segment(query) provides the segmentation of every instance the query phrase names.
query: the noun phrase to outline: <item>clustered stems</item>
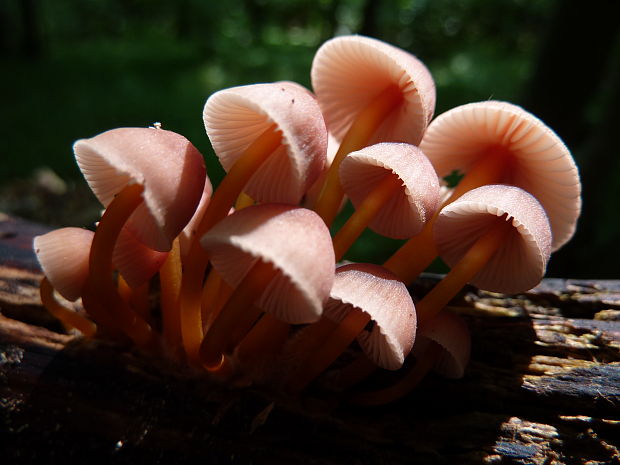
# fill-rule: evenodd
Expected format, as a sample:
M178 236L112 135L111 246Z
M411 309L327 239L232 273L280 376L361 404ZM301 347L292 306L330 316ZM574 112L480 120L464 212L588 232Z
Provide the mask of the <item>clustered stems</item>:
M482 102L455 108L432 120L436 91L429 70L413 55L376 39L348 35L327 41L317 52L311 73L315 95L297 84L286 82L240 86L216 92L206 101L203 116L207 133L227 175L213 193L202 156L184 136L159 128L118 128L75 143L75 158L91 188L106 209L94 233L69 227L35 238L34 247L45 275L39 288L43 304L69 328L75 328L86 337L108 337L132 341L142 352L166 358L224 382L266 385L294 396L311 387L324 373L335 370L332 387L353 403L376 406L406 396L431 369L451 377L462 377L470 353L467 324L444 308L467 282L494 292L518 293L535 286L543 276L550 253L571 238L580 209L580 183L571 155L556 135L528 112L505 102ZM384 236L409 240L381 266L359 262L337 266L366 227ZM452 270L416 305L406 287L439 255ZM346 195L357 209L332 239L329 229ZM365 391L367 377L381 385L383 370L399 370L410 357L396 384ZM458 169L465 173L460 183L440 200L440 178ZM72 301L81 298L88 319L57 302L55 292ZM313 210L297 207L316 182L319 194ZM331 164L327 162L328 129L340 145ZM345 365L342 353L353 350L353 361Z

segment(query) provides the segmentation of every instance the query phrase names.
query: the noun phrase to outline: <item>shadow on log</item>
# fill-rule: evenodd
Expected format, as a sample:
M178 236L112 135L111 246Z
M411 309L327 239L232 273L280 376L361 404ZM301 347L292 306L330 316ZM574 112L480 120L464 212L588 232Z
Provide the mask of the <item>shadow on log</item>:
M473 357L463 380L449 381L430 375L409 397L381 408L356 408L312 391L301 400L280 399L253 389L231 389L196 375L140 356L129 348L103 341L87 341L66 332L40 306L36 289L40 275L30 251L31 236L45 231L42 227L5 217L0 222L0 419L3 463L185 463L191 460L217 464L443 464L508 463L525 464L620 463L620 281L547 280L525 295L508 296L467 289L451 303L451 310L464 315L472 331ZM415 296L423 295L439 278L427 275L411 288Z

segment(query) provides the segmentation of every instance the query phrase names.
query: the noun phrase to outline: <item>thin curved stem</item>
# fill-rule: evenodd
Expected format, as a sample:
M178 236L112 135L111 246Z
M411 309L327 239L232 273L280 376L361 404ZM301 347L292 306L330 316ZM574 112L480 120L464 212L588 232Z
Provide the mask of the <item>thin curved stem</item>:
M490 229L475 242L461 259L450 271L416 306L418 325L422 326L444 308L455 295L484 267L499 248L512 228L512 224L503 217L499 217Z
M92 242L89 260L89 273L82 298L85 308L97 323L102 319L105 326L111 325L112 329L119 328L133 340L138 347L152 348L154 343L154 335L150 327L123 299L119 294L117 287L112 278L112 259L114 247L121 230L131 215L142 202L143 185L132 184L125 187L108 206L99 223Z
M281 136L275 124L270 127L251 144L233 166L214 193L197 229L189 249L188 258L185 264L180 295L181 321L181 330L183 345L190 363L196 366L201 366L200 347L203 336L203 323L201 317L201 301L203 280L208 262L208 256L201 246L199 240L210 228L227 215L231 207L257 169L281 144Z
M366 197L351 216L334 237L333 242L336 262L340 261L347 251L368 225L376 216L384 205L402 188L402 182L397 175L390 173L381 180L377 185Z
M92 337L95 335L97 328L93 322L83 317L76 312L70 309L65 307L57 301L54 295L54 288L45 276L41 281L39 288L42 303L47 310L67 327L76 329L82 333L85 337Z
M182 269L179 238L178 237L173 241L172 248L160 270L159 274L161 291L160 296L162 316L163 338L168 348L173 349L180 347L181 343L181 323L179 303L182 275Z
M397 86L389 86L383 91L364 109L359 113L345 135L328 171L325 183L314 207L317 214L322 217L328 227L332 224L344 195L339 177L339 166L344 157L350 153L366 146L371 139L374 133L385 119L403 99L402 93Z
M327 339L322 342L320 346L316 347L301 364L301 368L294 378L290 380L289 389L294 392L301 391L335 361L355 339L370 321L370 315L357 309L353 309L348 314L331 333Z
M231 341L237 327L247 327L246 332L250 329L251 325L247 325L247 319L254 319L254 312L249 312L254 306L254 302L259 299L268 283L272 280L276 272L270 263L258 259L239 284L226 304L209 329L200 347L200 354L203 364L209 369L221 363L221 357L233 350L235 341ZM244 335L237 338L241 339Z

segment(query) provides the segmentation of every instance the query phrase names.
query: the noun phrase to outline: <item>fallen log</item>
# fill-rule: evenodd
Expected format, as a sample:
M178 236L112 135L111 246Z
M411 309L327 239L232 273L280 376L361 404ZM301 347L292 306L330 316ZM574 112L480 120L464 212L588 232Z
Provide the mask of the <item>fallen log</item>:
M466 318L472 332L472 360L463 379L454 381L430 375L412 394L397 403L380 407L355 407L338 398L314 391L296 401L251 388L232 388L215 383L198 374L148 358L119 343L84 340L74 333L68 333L41 307L36 288L41 275L29 246L33 236L47 230L43 227L4 216L0 220L0 432L3 463L57 463L97 461L113 463L184 463L195 459L206 463L395 464L407 463L432 464L514 463L523 464L620 463L620 281L568 280L548 279L526 294L511 296L466 289L451 303L451 309ZM439 279L428 274L413 286L412 292L419 297Z

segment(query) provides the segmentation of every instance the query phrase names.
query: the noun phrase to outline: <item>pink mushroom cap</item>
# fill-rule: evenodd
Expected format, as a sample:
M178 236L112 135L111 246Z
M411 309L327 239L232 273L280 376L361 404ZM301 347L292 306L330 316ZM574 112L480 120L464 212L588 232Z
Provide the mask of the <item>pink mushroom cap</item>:
M330 234L322 219L314 211L281 204L263 204L245 208L235 212L222 220L201 238L201 243L211 258L212 265L227 283L236 288L247 272L259 259L272 265L278 271L257 302L258 306L283 321L293 324L309 323L318 320L322 313L323 303L327 299L334 280L334 254Z
M67 300L74 301L80 297L89 272L89 254L94 233L89 230L72 227L68 227L55 230L34 238L33 245L35 253L45 275L54 288Z
M79 140L74 145L76 161L90 187L100 202L106 207L125 186L136 183L144 186L144 203L133 213L126 226L136 238L152 249L169 252L173 240L181 231L193 215L202 193L206 177L206 171L202 155L185 137L167 130L151 128L118 128L100 134L92 138Z
M377 233L393 238L409 238L419 233L427 222L434 214L439 205L440 193L439 181L431 163L417 146L401 143L380 143L349 154L343 160L340 167L340 178L343 189L356 208L385 177L393 173L397 175L402 184L402 189L388 201L368 226Z
M327 133L322 114L313 94L298 83L284 82L254 84L221 90L210 96L205 105L203 115L205 127L216 154L225 170L229 171L246 149L265 131L275 123L282 136L281 146L274 151L254 174L243 190L255 200L261 202L275 202L297 204L321 173L325 164L327 145Z
M369 144L387 141L407 142L417 145L434 112L436 96L434 82L430 73L424 64L410 53L379 40L362 36L340 36L327 41L317 50L312 65L311 73L312 85L324 115L328 130L339 140L343 138L357 115L381 94L388 86L397 86L403 94L403 102L385 120L372 136Z
M442 348L441 353L433 368L433 371L447 378L456 379L462 378L466 367L469 361L471 349L471 338L469 330L465 322L459 316L447 311L442 311L427 324L419 330L413 352L414 355L423 356L430 340L436 343Z
M399 369L412 348L416 334L417 322L415 307L406 286L393 274L381 266L370 264L348 264L337 268L333 287L323 315L339 323L350 311L361 311L369 314L374 324L370 331L364 330L356 339L369 359L382 368L393 370Z
M544 275L551 250L551 231L547 217L541 205L532 195L517 187L502 185L489 185L471 190L455 201L443 208L435 222L433 231L437 248L442 259L451 267L461 259L479 237L483 235L498 218L506 215L506 220L513 226L499 248L486 265L470 282L478 287L490 291L506 293L516 293L523 292L537 285Z
M429 125L420 146L433 164L438 175L442 178L455 170L465 173L481 158L494 150L511 154L512 163L506 178L497 182L521 187L536 197L547 213L553 232L553 250L557 250L573 236L581 208L581 187L578 170L568 149L557 135L540 120L520 107L506 102L486 101L459 106L440 115Z

